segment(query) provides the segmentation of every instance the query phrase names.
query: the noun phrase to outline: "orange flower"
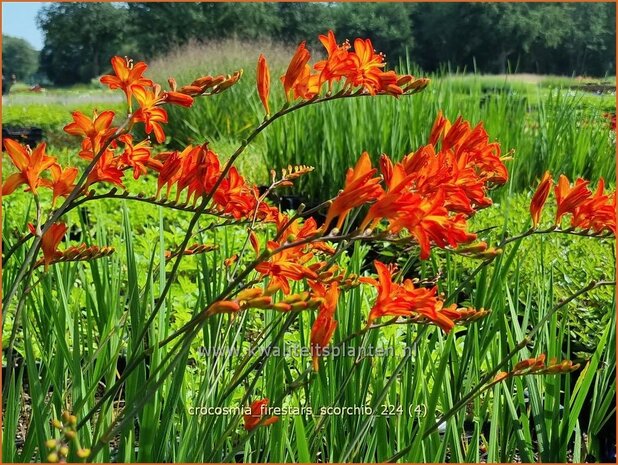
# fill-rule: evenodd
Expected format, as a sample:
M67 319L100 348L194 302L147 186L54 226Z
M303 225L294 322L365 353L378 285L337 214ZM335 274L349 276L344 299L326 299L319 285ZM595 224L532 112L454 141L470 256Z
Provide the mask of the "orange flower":
M126 95L129 106L131 109L131 96L136 89L143 89L145 87L154 85L152 81L143 77L143 74L148 67L144 62L138 62L133 64L132 60L118 56L114 56L111 60L112 67L114 71L115 75L105 75L100 78L100 82L110 87L110 89L122 89Z
M166 157L162 159L162 165L159 171L157 192L156 195L158 197L163 186L167 184L167 189L166 196L169 197L172 188L179 180L183 175L181 168L183 159L195 149L192 145L188 145L181 153L176 151L169 153ZM179 198L180 190L177 190L177 199ZM158 158L163 154L159 154Z
M411 176L407 176L405 171L403 165L399 163L394 166L391 161L386 155L382 155L380 162L382 167L382 174L387 186L387 191L383 192L376 202L370 208L360 227L361 231L369 225L373 229L381 218L388 218L396 216L409 201L412 194L410 190L410 184Z
M277 416L272 416L261 422L262 418L266 412L269 401L268 397L263 399L254 401L250 407L251 413L243 416L244 420L244 426L245 430L250 431L259 425L262 426L267 426L277 422L280 418Z
M277 232L280 237L287 238L288 241L300 241L314 236L317 238L321 233L321 229L317 227L317 223L315 219L311 217L301 223L299 217L288 225L289 217L279 212L275 220L277 224ZM333 247L325 242L317 241L311 243L311 248L328 254L332 254L336 251ZM286 225L285 229L282 228Z
M416 194L410 195L410 200L394 218L389 218L389 231L396 233L405 228L417 239L421 250L420 259L429 259L431 242L442 248L447 246L456 247L460 244L466 244L476 239L477 235L467 232L467 224L464 214L458 214L451 217L445 207L445 194L443 190L432 197L426 198Z
M108 182L117 185L122 188L124 188L122 181L124 174L122 170L118 168L118 159L114 158L113 152L106 150L99 159L90 173L89 173L85 187L86 188L95 183L100 182Z
M26 183L33 194L37 195L37 187L44 184L41 174L52 166L57 160L53 157L46 156L46 143L41 143L32 151L28 148L11 139L4 139L4 146L13 164L20 171L9 176L2 187L2 195L10 195L17 187Z
M240 175L235 167L232 167L225 178L214 193L213 199L219 210L224 213L231 214L234 218L238 219L252 215L257 204L258 192L246 183L244 178Z
M92 118L90 118L78 111L74 111L72 115L74 121L64 127L64 131L72 135L93 139L96 137L101 136L107 133L115 115L113 111L105 111L100 114L98 114L95 110Z
M156 169L160 169L162 165L160 162L151 158L151 148L148 140L142 141L135 145L133 145L133 137L129 134L120 137L118 140L124 143L124 150L119 159L120 164L129 167L133 168L134 179L138 179L142 175L147 173L147 167L152 167Z
M530 212L532 219L532 227L536 228L539 223L541 214L553 184L553 180L549 171L545 171L543 177L532 198L530 206Z
M162 102L167 103L178 105L189 108L193 105L194 101L193 97L183 93L174 91L164 91L161 98Z
M310 54L305 46L304 40L298 47L290 62L286 72L283 78L283 82L286 99L290 102L290 92L296 82L303 72L310 59Z
M349 68L346 77L352 86L357 87L361 86L372 95L376 95L379 91L386 90L399 95L403 92L397 86L397 75L392 71L385 72L381 70L385 66L383 54L376 54L370 39L356 39L354 42L354 52L348 54Z
M373 168L368 153L364 152L359 159L354 168L350 168L347 173L344 189L338 195L334 200L328 211L326 219L323 228L327 228L335 217L339 217L337 228L340 228L349 212L353 209L379 198L382 194L383 190L379 183L382 180L378 177L373 177L376 173L378 169Z
M378 297L368 316L367 326L370 326L374 320L386 316L395 316L410 317L415 314L419 314L435 321L439 320L436 311L437 300L436 295L436 288L429 289L421 288L415 288L413 284L410 280L406 280L402 286L393 282L391 271L386 265L376 260L374 265L378 274L378 282L372 278L361 278L362 282L370 283L376 287L378 291Z
M312 287L314 291L314 297L318 297L322 298L322 303L318 310L318 314L312 326L310 340L310 345L312 356L312 364L314 372L319 370L319 361L323 348L328 346L333 336L338 324L334 318L339 296L339 290L337 282L333 282L328 289L321 284L315 283Z
M572 188L568 179L565 175L561 175L558 182L554 190L556 198L557 208L555 224L558 225L565 214L571 213L571 214L575 213L575 209L591 196L591 192L588 188L589 181L586 181L581 178L577 179L574 186Z
M79 155L84 159L91 160L98 153L105 142L117 129L110 127L115 114L111 111L105 111L99 114L95 111L92 118L90 118L78 111L71 113L74 121L64 127L64 131L69 134L83 138L82 145L82 150Z
M488 134L481 123L472 128L469 122L464 120L461 116L451 125L450 121L443 116L442 112L439 112L432 129L429 140L429 144L435 147L439 146L440 151L452 151L455 155L454 159L457 164L472 167L477 171L480 178L485 182L491 182L497 184L504 184L508 178L508 173L501 157L499 144L489 142Z
M258 59L257 70L257 86L258 94L263 105L266 113L268 116L270 113L269 104L270 82L270 74L268 65L264 56L261 53Z
M303 279L318 279L316 272L304 265L313 258L313 252L303 253L291 248L279 252L274 255L267 261L261 263L256 266L255 270L264 276L270 276L269 287L279 289L285 294L290 294L290 289L289 280L295 281L299 281ZM279 244L271 240L267 246L271 250L278 248Z
M140 107L134 114L135 121L145 123L145 132L150 135L153 131L158 144L165 141L165 134L160 123L167 123L168 117L166 110L157 106L164 102L164 97L159 96L158 88L154 90L142 87L137 87L133 89L133 93Z
M51 180L43 180L42 184L46 187L52 188L53 193L52 206L54 206L58 197L62 196L65 197L71 193L75 187L75 180L78 173L78 169L74 167L69 167L64 169L58 164L53 164L50 168Z
M221 173L220 161L216 153L209 149L207 142L201 146L196 147L185 155L182 159L182 163L180 169L180 175L177 185L177 196L188 186L187 200L194 199L194 201L206 194L210 194Z
M596 192L586 200L581 203L575 210L572 218L571 225L573 228L591 229L597 233L607 230L612 231L615 236L616 230L616 191L612 194L604 194L604 180L602 177L599 181Z
M320 35L319 40L325 48L328 54L328 59L317 62L313 68L320 71L320 83L328 82L331 89L334 82L341 80L344 75L345 68L349 54L350 44L347 42L342 45L337 44L333 31L329 30L327 35Z
M43 252L44 270L47 271L50 263L62 256L62 252L58 251L58 246L66 234L67 228L66 224L62 223L53 223L50 227L43 235L41 241L41 247ZM30 231L34 236L36 233L36 229L32 224L28 224Z

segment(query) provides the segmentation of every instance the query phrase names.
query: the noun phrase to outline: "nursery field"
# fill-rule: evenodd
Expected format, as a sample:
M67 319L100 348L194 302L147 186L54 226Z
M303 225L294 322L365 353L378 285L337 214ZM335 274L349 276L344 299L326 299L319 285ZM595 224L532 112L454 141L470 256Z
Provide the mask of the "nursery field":
M291 75L298 50L260 43L248 48L232 41L209 46L192 45L151 63L144 75L162 84L172 75L179 86L151 105L138 82L132 98L101 84L34 94L19 88L3 98L3 126L42 127L48 155L63 167L76 167L80 174L63 185L54 173L35 182L24 174L21 186L2 196L3 461L186 462L574 462L615 460L616 365L615 262L616 107L615 80L517 75L489 76L447 69L429 76L409 63L394 64L402 96L392 88L350 83L350 75L335 76L315 96L302 95L301 74ZM18 169L17 143L2 156L3 183ZM75 110L85 114L89 125L68 127ZM268 61L270 79L257 63L261 52ZM84 172L87 188L69 194ZM213 85L195 79L229 74ZM95 116L114 111L105 128ZM164 126L161 144L150 124ZM45 239L62 223L56 242ZM283 88L289 82L295 98L288 100ZM489 138L473 130L481 121ZM168 122L154 119L164 107ZM134 134L130 142L118 135L125 130ZM189 168L173 172L173 160ZM134 105L126 125L127 99ZM491 160L471 162L479 153ZM199 92L182 88L192 81ZM228 160L239 170L225 171ZM27 161L37 157L23 148ZM244 69L237 83L232 73Z

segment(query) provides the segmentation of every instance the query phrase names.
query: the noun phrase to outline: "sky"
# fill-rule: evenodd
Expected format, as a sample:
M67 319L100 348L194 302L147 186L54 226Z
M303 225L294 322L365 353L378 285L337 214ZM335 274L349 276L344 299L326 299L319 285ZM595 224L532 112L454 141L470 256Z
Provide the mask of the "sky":
M41 50L43 46L43 35L36 25L36 16L40 8L46 3L40 2L19 2L13 3L2 1L2 33L8 35L25 39L37 50Z

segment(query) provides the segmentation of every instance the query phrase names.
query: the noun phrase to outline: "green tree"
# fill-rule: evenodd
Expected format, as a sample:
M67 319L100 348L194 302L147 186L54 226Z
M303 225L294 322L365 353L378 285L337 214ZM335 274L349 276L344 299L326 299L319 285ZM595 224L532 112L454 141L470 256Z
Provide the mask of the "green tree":
M310 2L300 3L281 2L277 3L278 7L278 15L281 21L281 25L276 38L286 44L295 45L300 42L306 40L309 45L317 46L319 44L317 39L318 35L323 34L329 29L336 29L335 18L332 11L336 9L336 5Z
M456 67L474 68L486 72L505 72L510 63L512 69L516 68L521 71L537 71L547 63L540 61L530 52L543 50L548 54L563 44L568 39L570 20L567 4L557 3L477 3L461 4L446 3L425 5L412 16L418 44L416 51L423 66L433 70L446 61Z
M41 53L41 68L53 82L59 85L68 85L81 82L86 83L101 74L109 68L108 60L111 55L126 53L126 47L123 43L127 17L126 8L107 3L54 3L44 6L37 18L38 23L45 35L44 47Z
M335 15L337 39L348 38L352 40L358 37L366 37L371 39L375 49L385 53L388 57L390 63L396 63L398 57L405 56L406 52L414 46L414 41L412 31L412 22L410 16L410 7L404 3L343 3L335 5L332 10Z
M177 46L182 45L192 40L203 41L234 37L247 40L274 37L282 23L277 14L277 5L270 3L214 3L210 2L194 3L156 3L130 2L128 6L131 34L136 40L139 51L148 58L160 55Z
M14 74L18 80L26 81L38 70L38 53L26 40L6 35L2 35L2 62L3 74L5 78L9 78Z

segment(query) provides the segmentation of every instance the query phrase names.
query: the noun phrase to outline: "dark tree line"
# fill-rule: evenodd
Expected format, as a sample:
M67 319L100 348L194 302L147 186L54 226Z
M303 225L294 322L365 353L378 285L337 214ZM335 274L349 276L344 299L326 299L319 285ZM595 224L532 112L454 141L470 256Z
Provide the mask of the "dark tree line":
M293 44L305 39L313 46L317 45L316 36L330 28L335 30L338 38L372 37L376 49L386 52L391 63L406 56L429 72L447 63L453 68L467 68L489 73L511 71L570 75L575 74L603 75L615 73L615 3L609 3L323 3L205 3L53 3L45 6L39 15L38 21L45 34L45 44L41 54L41 69L57 84L87 82L105 70L107 59L111 54L127 54L146 59L161 55L191 40L206 41L235 37L242 40L271 39Z

